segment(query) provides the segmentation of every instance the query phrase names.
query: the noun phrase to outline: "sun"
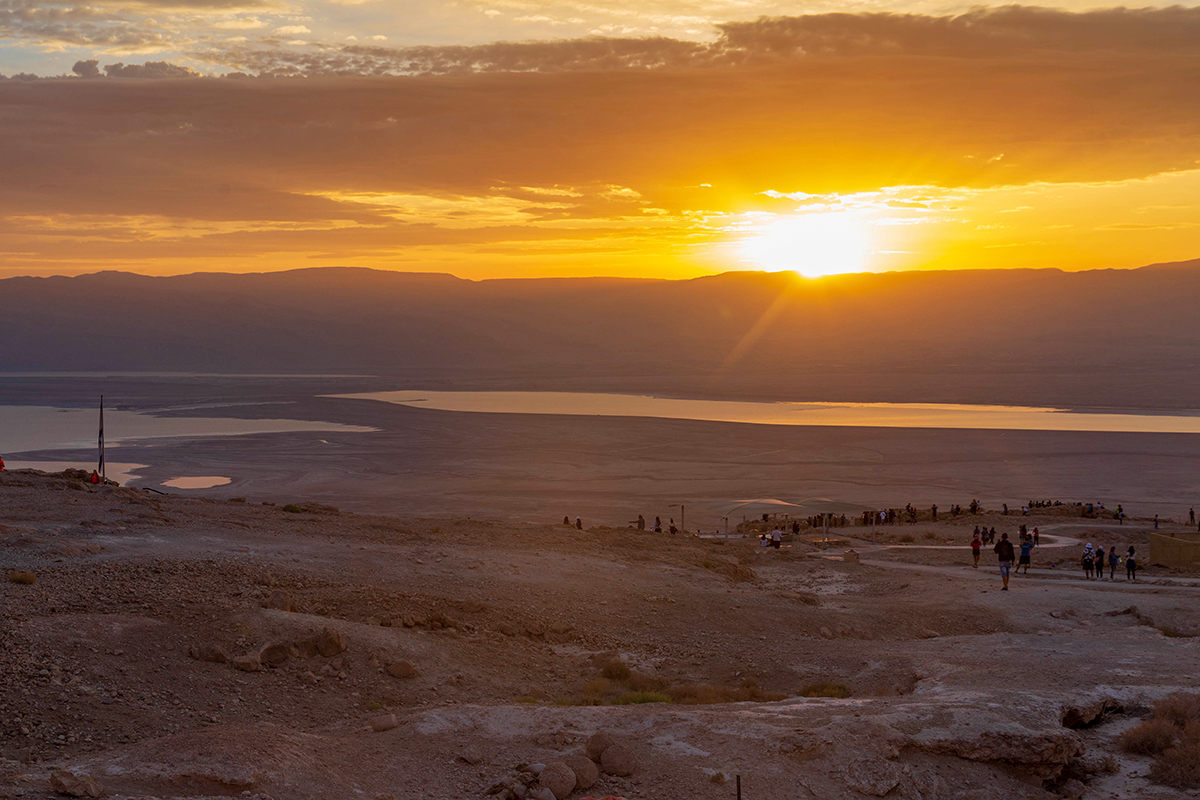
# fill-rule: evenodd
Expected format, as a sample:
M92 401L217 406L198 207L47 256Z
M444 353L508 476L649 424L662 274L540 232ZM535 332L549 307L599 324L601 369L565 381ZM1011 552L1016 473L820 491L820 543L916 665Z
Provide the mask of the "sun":
M740 249L743 258L755 262L768 271L792 271L809 278L863 271L870 253L869 225L856 215L843 212L829 212L790 217L771 223L757 233L743 240Z

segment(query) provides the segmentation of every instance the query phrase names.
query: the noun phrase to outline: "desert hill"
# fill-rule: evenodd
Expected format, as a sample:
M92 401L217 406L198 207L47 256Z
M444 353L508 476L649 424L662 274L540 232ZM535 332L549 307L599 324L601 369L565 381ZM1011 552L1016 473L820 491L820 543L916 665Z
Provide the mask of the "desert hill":
M820 382L826 399L890 399L1177 406L1193 394L1200 355L1200 330L1194 323L1196 298L1200 296L1200 260L1138 269L1067 273L1055 270L948 271L845 275L813 281L786 274L739 272L681 281L596 278L467 281L443 274L398 273L354 268L320 268L261 274L200 273L166 278L107 272L73 277L13 278L0 281L0 370L89 370L366 373L426 377L622 382L622 389L692 391L728 390L794 393ZM1034 375L1044 396L1010 397L1014 375L1023 386ZM1135 398L1121 388L1135 378L1141 384ZM963 380L929 381L930 374Z

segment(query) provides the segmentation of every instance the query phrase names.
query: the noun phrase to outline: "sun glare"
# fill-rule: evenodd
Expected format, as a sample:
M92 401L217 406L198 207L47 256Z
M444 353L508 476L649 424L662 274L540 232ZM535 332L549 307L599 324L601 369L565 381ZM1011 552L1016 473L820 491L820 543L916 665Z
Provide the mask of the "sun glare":
M744 240L740 249L743 257L770 271L793 271L805 277L813 278L837 274L863 271L871 247L868 225L856 215L845 213L826 213L793 217L777 221Z

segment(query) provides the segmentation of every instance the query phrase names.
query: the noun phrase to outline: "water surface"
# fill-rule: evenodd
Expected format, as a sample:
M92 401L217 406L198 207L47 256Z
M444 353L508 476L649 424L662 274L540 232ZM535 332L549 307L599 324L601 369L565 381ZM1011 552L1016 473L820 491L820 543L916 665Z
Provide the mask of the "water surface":
M162 486L179 489L206 489L229 484L232 480L228 477L218 476L190 476L174 478L163 482Z
M1200 416L1085 412L1039 407L907 403L765 402L682 399L622 394L551 392L510 392L395 391L338 395L334 397L376 400L413 407L465 412L642 417L803 426L854 426L869 427L1169 433L1200 433Z
M340 432L370 432L375 428L336 423L281 419L242 419L195 417L157 417L149 414L111 409L105 409L105 438L108 445L134 440L159 438L228 436L299 431ZM74 449L97 446L98 409L68 409L38 406L0 406L0 455L43 450Z

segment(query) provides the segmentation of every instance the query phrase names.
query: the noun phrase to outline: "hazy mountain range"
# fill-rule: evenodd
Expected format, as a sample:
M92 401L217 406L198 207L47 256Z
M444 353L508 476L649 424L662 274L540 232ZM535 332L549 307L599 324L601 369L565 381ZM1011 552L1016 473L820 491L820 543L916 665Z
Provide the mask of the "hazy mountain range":
M778 396L812 399L948 401L1191 407L1200 388L1200 260L1139 268L1068 273L1055 270L944 271L846 275L811 281L782 273L736 272L690 280L556 279L464 281L451 276L330 267L261 274L200 273L170 278L108 272L80 276L0 279L0 370L370 373L404 377L408 383L437 379L475 384Z

